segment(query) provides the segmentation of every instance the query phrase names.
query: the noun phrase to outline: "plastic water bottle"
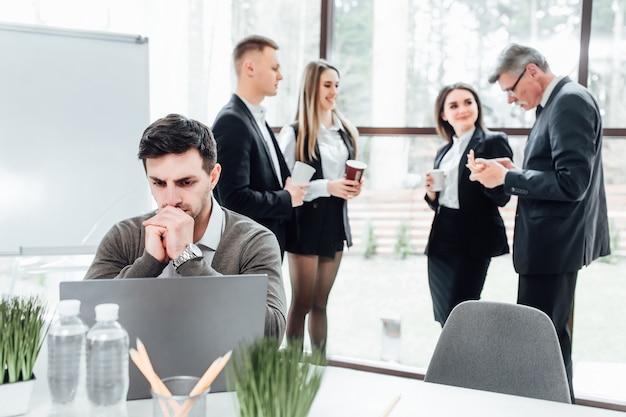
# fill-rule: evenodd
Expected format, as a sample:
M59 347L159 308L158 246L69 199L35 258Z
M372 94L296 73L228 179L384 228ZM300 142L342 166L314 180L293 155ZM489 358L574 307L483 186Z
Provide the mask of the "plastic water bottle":
M50 327L47 338L48 352L48 382L53 403L66 404L73 402L81 379L81 365L83 361L83 350L87 325L79 318L80 306L80 300L69 299L60 301L58 308L59 317Z
M117 322L119 308L118 304L100 304L95 307L96 322L87 333L86 363L87 371L87 394L91 404L98 407L115 407L125 404L129 385L129 365L128 361L129 343L129 336L125 329Z

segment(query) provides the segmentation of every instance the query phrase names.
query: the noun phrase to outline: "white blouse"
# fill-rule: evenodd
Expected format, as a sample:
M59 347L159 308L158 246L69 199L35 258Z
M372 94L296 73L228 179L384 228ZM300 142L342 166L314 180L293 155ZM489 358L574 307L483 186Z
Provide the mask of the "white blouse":
M458 192L459 168L460 161L475 130L476 129L472 129L458 138L454 135L452 139L453 143L451 147L441 160L439 168L444 170L445 174L445 185L439 196L439 204L449 208L459 209L460 207Z
M320 197L330 197L328 190L328 181L343 178L345 171L345 164L349 155L348 150L339 132L342 128L340 121L337 117L333 117L333 124L330 128L320 125L317 139L320 155L323 179L315 180L311 181L307 193L304 198L304 201L311 201ZM295 147L296 143L295 130L289 125L282 127L278 140L279 145L289 168L293 171L296 159L296 152Z

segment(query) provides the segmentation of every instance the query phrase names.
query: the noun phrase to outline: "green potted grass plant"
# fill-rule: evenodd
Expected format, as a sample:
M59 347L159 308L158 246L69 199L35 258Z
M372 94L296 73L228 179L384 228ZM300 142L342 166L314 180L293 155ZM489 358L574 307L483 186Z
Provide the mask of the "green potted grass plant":
M0 405L0 417L19 415L27 413L34 382L33 369L49 326L45 319L47 308L46 303L37 296L3 296L0 300Z
M326 360L322 352L315 350L311 354L303 353L301 344L291 342L285 349L279 349L278 343L274 340L263 338L242 346L235 352L231 365L227 370L228 389L236 391L240 417L306 417L320 386L325 368Z

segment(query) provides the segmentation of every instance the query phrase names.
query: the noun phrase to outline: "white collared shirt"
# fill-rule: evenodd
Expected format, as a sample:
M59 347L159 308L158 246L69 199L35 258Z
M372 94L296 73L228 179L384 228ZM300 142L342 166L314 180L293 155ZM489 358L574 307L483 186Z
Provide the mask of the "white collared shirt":
M203 235L196 245L202 250L205 262L211 265L216 250L219 245L225 226L225 218L223 210L211 193L212 208L207 227ZM181 276L173 267L171 260L158 277L179 277Z
M547 103L554 89L558 83L559 82L565 77L563 76L555 76L551 82L549 83L544 92L541 100L539 104L544 108Z
M265 120L266 113L267 111L265 107L261 106L256 106L239 97L243 101L250 111L254 118L262 134L268 148L274 169L279 182L283 187L282 177L277 153L273 143L267 126Z
M348 150L339 132L342 128L340 120L333 114L333 124L329 129L321 124L318 133L317 139L321 162L323 179L312 180L303 201L311 201L320 197L330 197L328 190L328 181L343 178L345 171L345 164L349 155ZM279 144L288 166L292 171L295 165L296 155L295 147L296 143L295 131L289 124L281 130L279 137Z
M439 204L449 208L459 209L460 207L458 192L459 165L468 144L474 133L475 128L463 134L459 139L455 136L452 137L453 145L443 157L440 163L439 168L444 170L445 174L445 185L439 196Z

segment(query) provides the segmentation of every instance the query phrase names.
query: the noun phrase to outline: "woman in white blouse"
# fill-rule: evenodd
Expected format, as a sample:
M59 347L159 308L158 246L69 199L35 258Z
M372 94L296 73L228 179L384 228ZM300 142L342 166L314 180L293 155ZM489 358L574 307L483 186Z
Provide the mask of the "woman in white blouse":
M362 182L345 179L345 164L347 159L355 159L358 133L355 127L337 111L336 104L339 88L339 72L325 60L309 62L305 68L300 91L295 123L284 127L279 135L279 142L287 164L292 171L297 160L316 168L302 206L295 208L294 217L289 227L286 248L288 255L292 295L287 321L286 335L289 341L303 343L305 318L308 313L308 327L311 343L314 347L325 349L327 334L327 318L326 309L328 297L336 277L343 253L344 243L349 247L352 243L346 201L360 194Z
M505 227L497 207L505 205L511 197L504 192L503 185L490 190L469 179L470 172L467 166L470 149L484 158L513 157L506 134L499 132L490 132L484 127L480 99L474 88L462 82L441 88L435 104L435 116L437 131L447 143L437 151L433 167L445 171L444 189L440 191L432 191L433 177L427 173L425 182L426 188L425 200L435 213L426 250L428 258L428 276L435 318L443 326L453 308L462 301L480 298L491 257L501 255L509 252Z

